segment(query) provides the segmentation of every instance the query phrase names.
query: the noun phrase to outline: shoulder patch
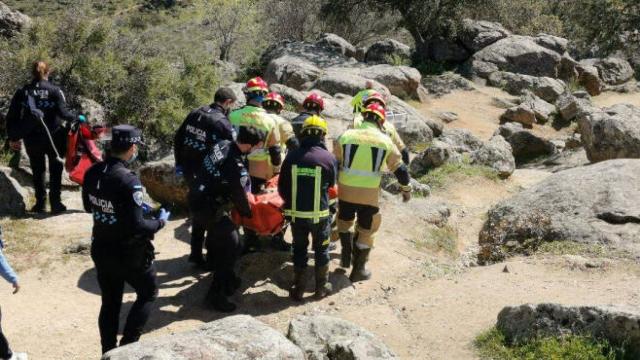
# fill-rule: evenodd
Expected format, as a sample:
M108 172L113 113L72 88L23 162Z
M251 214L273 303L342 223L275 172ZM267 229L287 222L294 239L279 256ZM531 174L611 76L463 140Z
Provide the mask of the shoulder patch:
M133 199L135 203L139 206L142 206L143 202L144 196L142 191L135 191L133 194Z

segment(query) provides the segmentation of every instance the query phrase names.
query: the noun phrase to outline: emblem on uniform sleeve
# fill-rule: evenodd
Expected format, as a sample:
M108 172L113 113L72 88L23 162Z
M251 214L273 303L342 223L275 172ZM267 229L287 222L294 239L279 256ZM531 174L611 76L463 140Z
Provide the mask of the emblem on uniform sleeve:
M134 201L138 206L142 206L144 196L142 191L137 191L133 193L133 197Z

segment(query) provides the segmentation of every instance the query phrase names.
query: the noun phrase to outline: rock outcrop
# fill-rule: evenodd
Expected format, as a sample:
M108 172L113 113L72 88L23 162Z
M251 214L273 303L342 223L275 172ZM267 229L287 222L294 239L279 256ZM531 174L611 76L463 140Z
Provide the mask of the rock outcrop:
M19 184L11 175L11 168L5 167L0 167L0 216L21 216L26 213L29 196L28 191Z
M365 62L370 63L388 63L390 58L394 57L407 60L410 59L411 53L410 47L393 39L387 39L375 42L367 49L365 56Z
M513 95L522 95L530 92L550 103L555 103L559 96L568 90L566 84L560 80L548 77L538 77L513 73L507 72L495 72L490 75L488 79L489 85L501 88Z
M173 155L157 161L148 163L141 167L139 171L141 181L149 195L152 199L166 206L172 206L182 210L188 209L187 198L188 192L188 188L184 179L175 175L175 161Z
M626 251L640 256L640 184L637 180L640 169L640 160L633 159L606 161L596 164L563 171L556 173L534 186L494 206L488 213L488 218L479 236L479 262L486 263L500 261L513 254L529 252L536 249L542 242L555 241L572 241L590 244L605 244L609 247Z
M469 19L464 19L461 33L459 37L463 45L472 52L478 51L512 34L499 23L484 21L480 21Z
M384 344L368 331L348 321L328 316L299 316L290 323L287 337L303 350L307 360L319 360L332 359L355 360L396 359L395 355Z
M165 360L221 359L246 360L260 359L287 360L304 360L305 356L301 350L281 334L263 323L247 315L237 315L228 317L206 324L197 330L165 336L148 339L115 349L103 355L102 360L146 360L150 359Z
M507 341L512 344L522 344L542 336L560 337L567 335L588 335L597 339L605 340L615 346L621 346L625 348L625 356L632 358L640 358L640 312L638 308L623 306L569 306L558 304L527 304L519 306L507 306L499 313L497 321L497 328L504 334Z
M584 65L593 66L598 69L599 76L602 80L602 81L608 85L618 85L626 82L632 79L634 75L634 71L629 62L624 59L612 57L601 59L586 59L579 62Z
M501 135L510 145L516 163L521 164L540 157L552 155L556 153L556 146L550 141L538 136L523 128L522 124L514 123L508 123L503 125L497 130L496 135Z
M458 74L451 72L447 72L441 75L425 76L422 80L423 85L431 96L439 97L459 90L470 91L475 89L474 83Z
M592 107L590 110L583 110L578 118L579 130L589 158L592 162L621 158L640 158L640 108L629 104L621 104L600 110Z
M15 36L17 34L23 32L33 24L32 19L28 16L18 11L14 11L1 1L0 3L0 36L9 37Z
M335 34L329 33L323 33L320 37L316 44L327 48L337 52L347 57L351 57L355 58L357 51L353 45L343 38Z

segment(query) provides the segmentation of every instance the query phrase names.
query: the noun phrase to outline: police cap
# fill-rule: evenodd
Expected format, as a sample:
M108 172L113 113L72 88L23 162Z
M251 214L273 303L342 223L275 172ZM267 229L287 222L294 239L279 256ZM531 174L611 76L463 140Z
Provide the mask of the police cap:
M117 149L127 149L134 144L144 145L142 138L142 131L134 126L128 125L118 125L112 128L112 139L111 144L112 148Z

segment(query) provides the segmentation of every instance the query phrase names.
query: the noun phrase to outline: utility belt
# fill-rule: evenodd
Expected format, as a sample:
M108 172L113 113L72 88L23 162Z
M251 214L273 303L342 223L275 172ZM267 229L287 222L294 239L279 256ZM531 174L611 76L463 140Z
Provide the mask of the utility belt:
M122 258L127 269L134 271L143 271L149 268L155 258L155 249L151 241L153 239L147 236L134 236L124 242L122 247L123 253Z

